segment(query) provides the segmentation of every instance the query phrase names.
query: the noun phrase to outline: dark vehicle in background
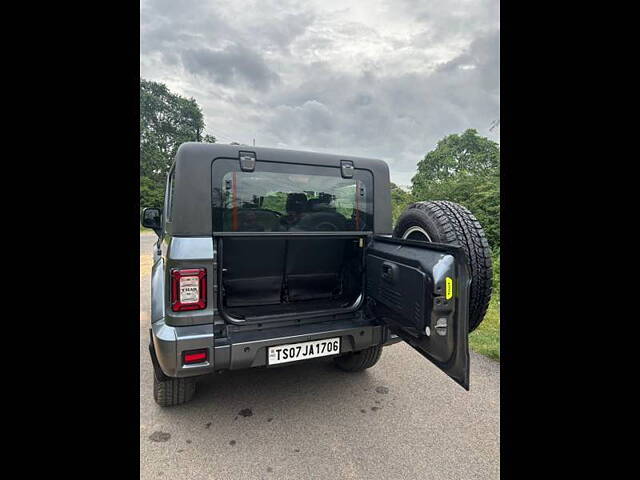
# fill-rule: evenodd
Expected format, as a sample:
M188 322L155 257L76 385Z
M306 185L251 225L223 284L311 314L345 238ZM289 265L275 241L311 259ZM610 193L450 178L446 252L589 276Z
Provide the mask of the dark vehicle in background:
M144 208L141 223L158 234L151 279L151 316L149 351L154 367L154 398L161 407L183 403L193 397L198 377L222 370L277 366L330 355L341 370L358 371L372 367L380 358L383 346L403 340L465 388L469 388L468 333L483 320L491 293L491 256L482 228L470 212L460 205L445 201L419 202L408 207L392 230L389 167L382 160L237 145L183 143L168 174L164 209Z

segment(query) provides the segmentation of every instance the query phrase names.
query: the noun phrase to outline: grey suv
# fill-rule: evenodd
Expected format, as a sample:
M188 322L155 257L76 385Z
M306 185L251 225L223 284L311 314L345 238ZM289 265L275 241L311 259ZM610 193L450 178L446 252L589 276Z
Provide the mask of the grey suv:
M331 355L337 367L347 371L359 371L373 366L380 359L382 347L403 340L465 388L469 388L468 333L483 320L491 293L491 255L482 229L468 209L447 201L418 202L408 207L392 230L389 168L382 160L237 145L183 143L168 174L164 209L144 208L141 223L158 234L151 277L151 317L149 350L154 369L154 398L161 407L181 404L194 396L197 378L217 371L276 366Z

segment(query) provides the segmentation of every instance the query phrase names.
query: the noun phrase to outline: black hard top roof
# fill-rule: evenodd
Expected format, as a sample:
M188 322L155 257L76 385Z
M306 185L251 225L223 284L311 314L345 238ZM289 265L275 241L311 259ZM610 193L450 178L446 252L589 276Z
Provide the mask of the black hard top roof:
M340 166L340 160L349 160L358 161L360 168L388 169L387 164L383 160L344 155L287 149L241 145L210 143L187 142L180 146L176 155L175 163L187 159L205 160L209 157L214 158L220 157L233 158L238 158L240 152L255 152L258 160L268 160L289 163L300 163L333 166Z
M178 150L172 167L175 171L175 186L171 221L167 223L167 230L171 235L186 236L203 236L212 234L212 212L211 208L212 182L212 165L215 160L221 158L238 159L240 152L254 152L258 161L271 161L322 166L340 167L340 160L352 160L355 168L371 171L374 179L374 232L380 234L391 234L391 201L389 185L389 166L382 160L343 155L242 145L217 144L190 142L181 145Z

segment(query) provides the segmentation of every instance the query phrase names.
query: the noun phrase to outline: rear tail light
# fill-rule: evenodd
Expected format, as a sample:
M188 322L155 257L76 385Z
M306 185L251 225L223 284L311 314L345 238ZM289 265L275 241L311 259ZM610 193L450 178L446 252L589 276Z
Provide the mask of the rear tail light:
M201 350L197 350L187 351L183 352L183 364L186 365L206 362L208 359L208 351L205 349Z
M171 302L173 311L197 310L206 308L206 270L202 268L187 269L179 270L174 268L171 272L172 281L171 292Z

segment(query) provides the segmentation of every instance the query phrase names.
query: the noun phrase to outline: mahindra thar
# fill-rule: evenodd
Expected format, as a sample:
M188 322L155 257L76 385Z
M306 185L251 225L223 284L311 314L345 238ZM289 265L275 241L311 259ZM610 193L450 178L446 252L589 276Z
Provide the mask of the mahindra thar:
M180 146L168 174L163 208L144 208L141 225L156 231L151 278L151 316L149 350L154 370L154 399L161 407L182 404L193 397L198 377L225 370L278 366L320 357L332 357L337 367L350 373L373 367L380 358L383 347L403 340L468 391L469 369L468 335L484 318L491 293L491 255L483 230L474 216L465 208L449 201L424 201L408 206L393 228L389 170L385 162L374 159L238 145L187 143Z

